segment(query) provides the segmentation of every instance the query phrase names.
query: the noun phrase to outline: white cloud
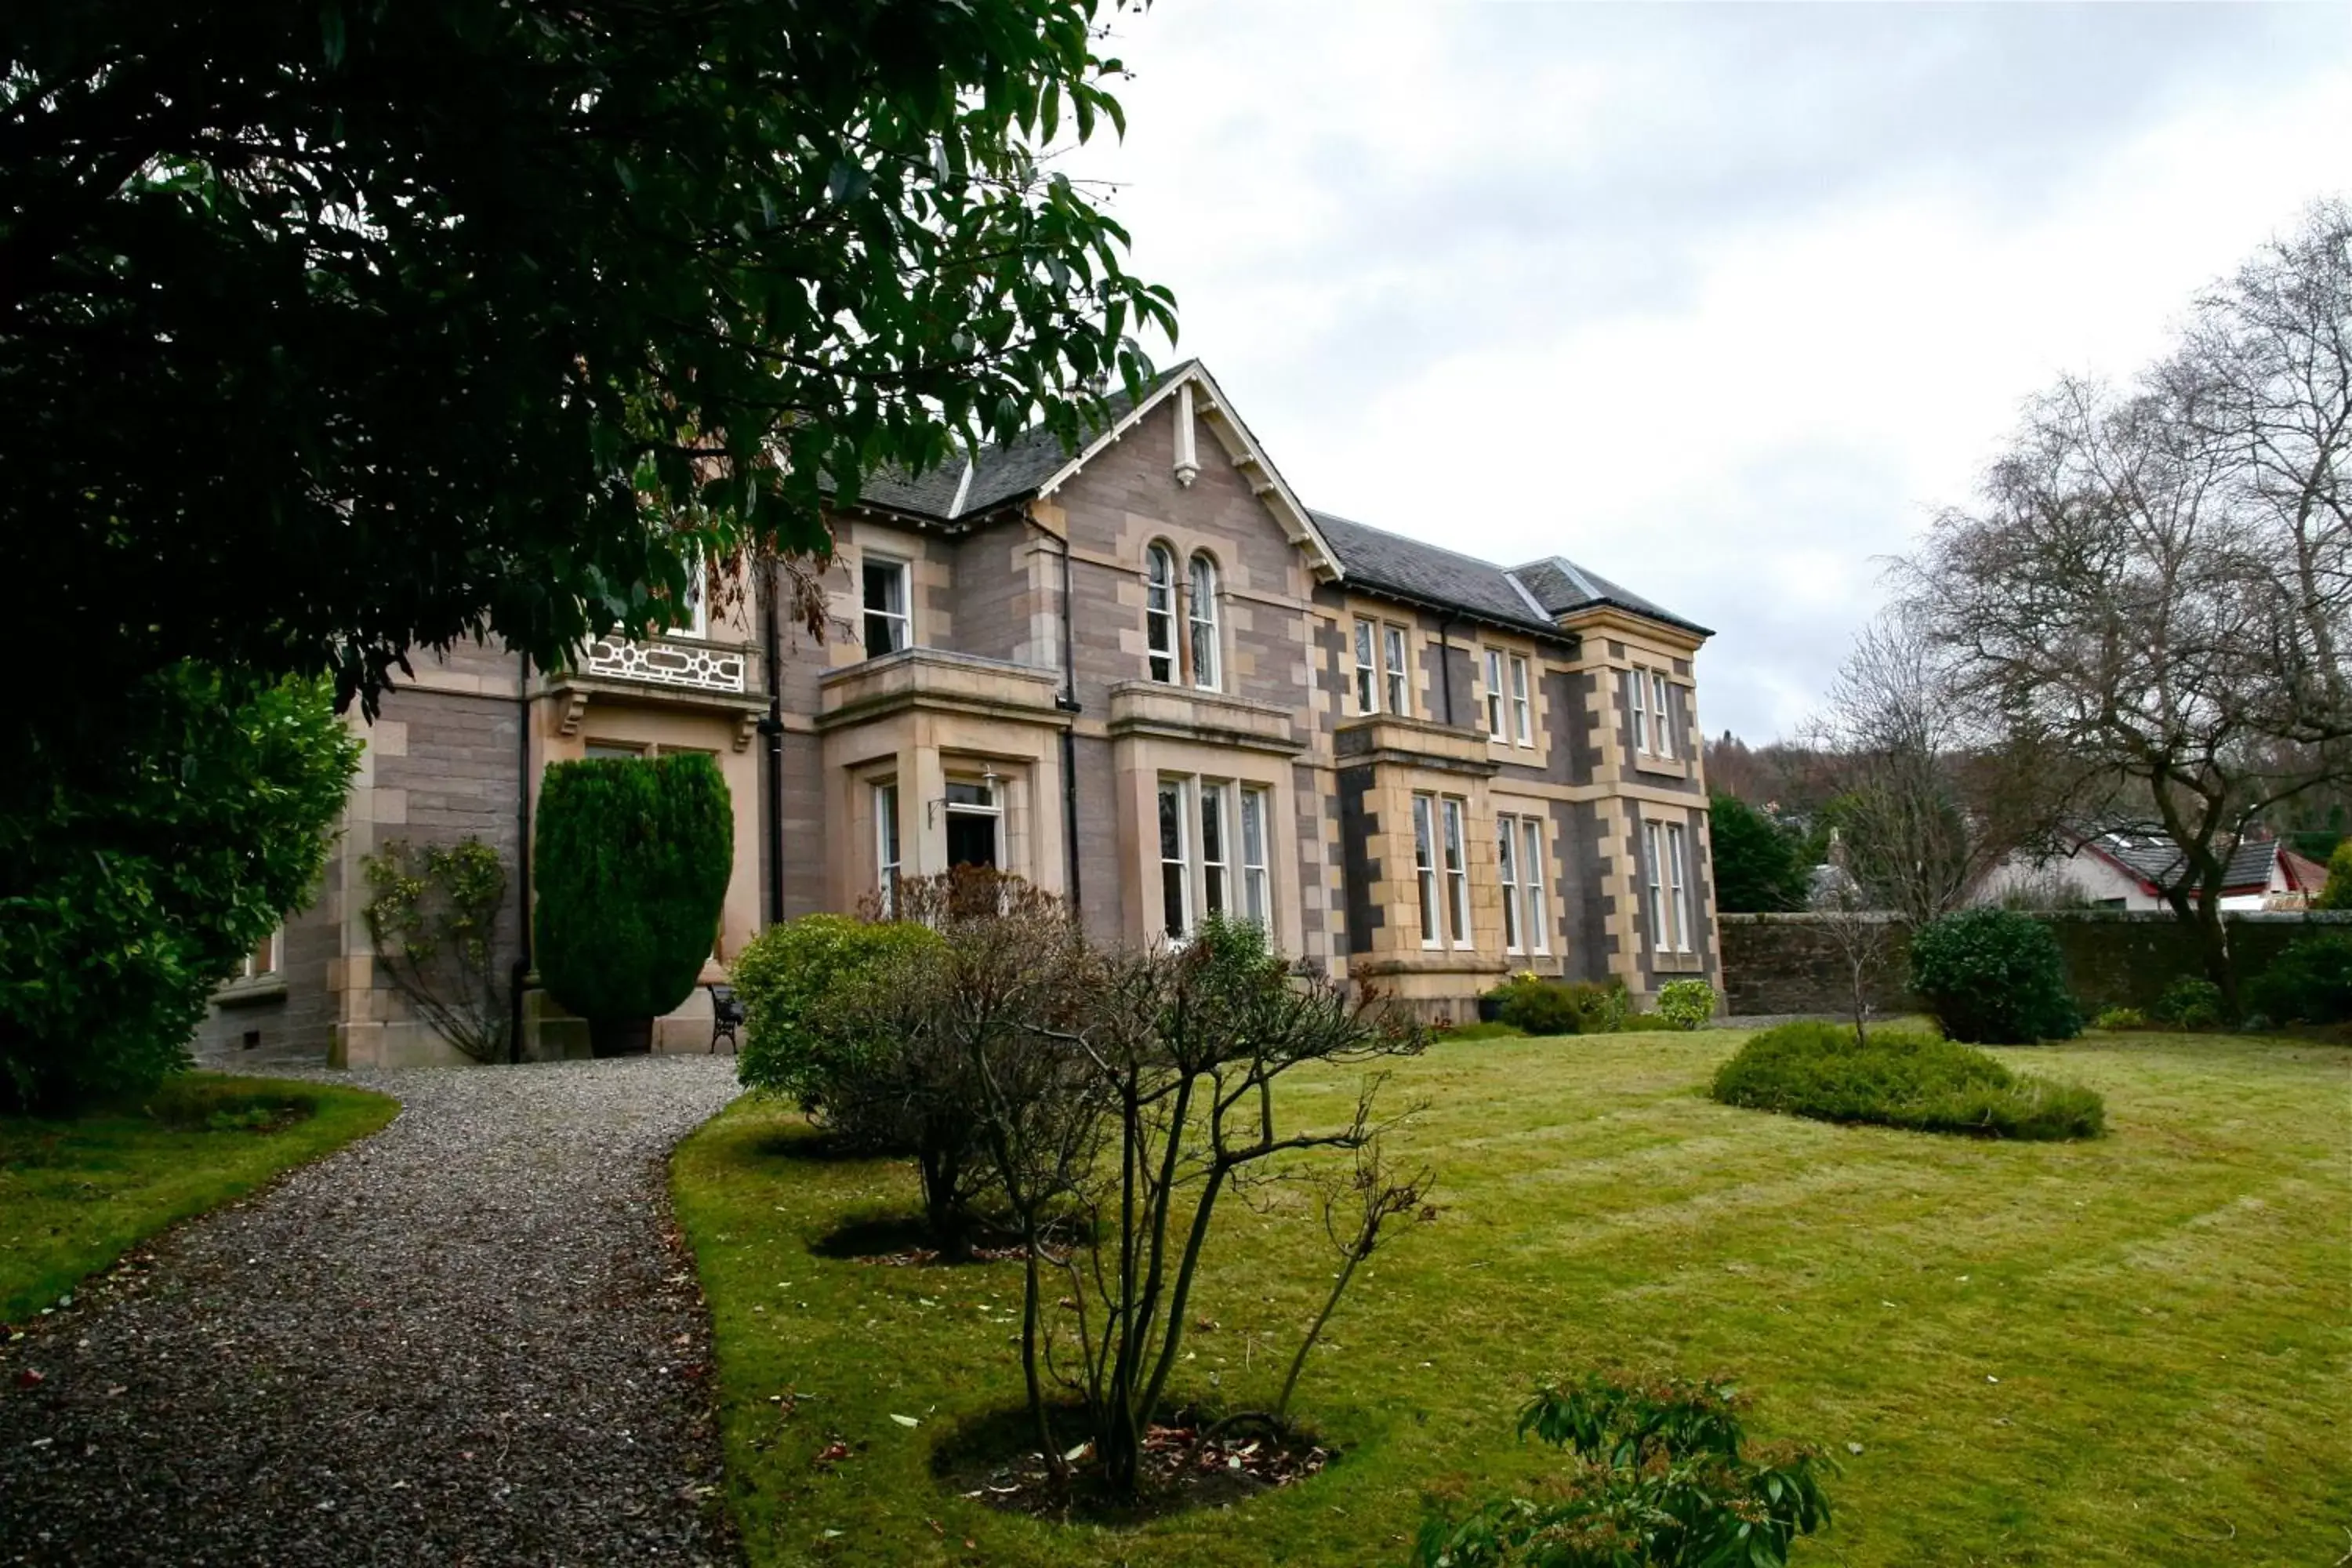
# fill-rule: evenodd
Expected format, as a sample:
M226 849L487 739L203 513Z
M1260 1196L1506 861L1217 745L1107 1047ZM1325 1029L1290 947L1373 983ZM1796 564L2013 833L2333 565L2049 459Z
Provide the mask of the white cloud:
M1507 562L1560 552L1717 629L1701 668L1709 724L1761 738L1799 723L1875 598L1881 556L1901 550L1937 505L1961 500L2027 396L2064 369L2125 375L2155 353L2197 287L2231 267L2314 196L2352 184L2352 10L1484 8L1165 4L1122 26L1131 133L1123 147L1087 149L1074 167L1119 183L1114 204L1136 237L1135 266L1179 292L1185 352L1206 357L1296 486L1313 504Z

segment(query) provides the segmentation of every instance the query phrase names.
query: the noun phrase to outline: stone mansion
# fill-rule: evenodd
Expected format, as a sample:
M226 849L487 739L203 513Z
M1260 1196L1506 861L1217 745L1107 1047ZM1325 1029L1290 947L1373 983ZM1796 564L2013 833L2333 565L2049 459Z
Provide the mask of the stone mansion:
M1137 943L1181 934L1212 910L1261 919L1295 960L1377 985L1431 1016L1469 1020L1476 995L1511 971L1622 982L1642 996L1678 975L1720 982L1693 664L1708 631L1558 556L1507 568L1309 509L1296 496L1205 368L1194 361L1162 374L1075 453L1041 431L915 479L879 478L834 519L826 638L764 623L758 592L708 594L686 624L651 642L595 641L569 669L544 672L494 647L429 658L381 707L320 891L220 993L196 1047L207 1059L320 1058L353 1065L450 1060L454 1056L372 963L361 860L382 842L481 837L515 865L543 767L571 758L696 750L716 757L735 803L735 866L708 982L771 920L858 907L898 877L990 863L1061 894L1098 937ZM527 989L522 1055L584 1050L584 1030ZM657 1031L661 1048L706 1048L710 1002L700 990ZM517 956L528 878L515 874L500 941Z

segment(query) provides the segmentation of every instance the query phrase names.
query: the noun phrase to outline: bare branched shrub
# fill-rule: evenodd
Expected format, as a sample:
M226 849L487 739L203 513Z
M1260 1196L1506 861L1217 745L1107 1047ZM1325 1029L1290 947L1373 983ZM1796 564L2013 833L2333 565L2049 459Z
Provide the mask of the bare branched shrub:
M1211 919L1186 946L1114 955L1103 964L1084 1021L1069 1038L1089 1082L1088 1098L1108 1117L1103 1163L1076 1193L1081 1220L1073 1245L1058 1255L1075 1302L1068 1359L1052 1358L1055 1374L1082 1400L1107 1485L1118 1493L1136 1489L1147 1425L1160 1412L1170 1376L1180 1359L1192 1291L1219 1199L1286 1154L1363 1149L1383 1129L1375 1106L1381 1078L1368 1075L1344 1123L1314 1127L1284 1126L1275 1103L1277 1080L1298 1067L1362 1065L1423 1048L1422 1026L1381 1000L1319 975L1293 976L1256 925Z

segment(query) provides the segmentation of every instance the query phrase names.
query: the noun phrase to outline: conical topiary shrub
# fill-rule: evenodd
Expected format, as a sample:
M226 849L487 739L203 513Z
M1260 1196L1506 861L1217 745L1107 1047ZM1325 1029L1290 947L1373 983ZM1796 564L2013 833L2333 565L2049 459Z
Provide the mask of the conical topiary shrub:
M655 760L598 759L551 764L542 781L535 832L536 951L541 981L558 1003L588 1021L594 1053L604 1056L646 1050L653 1019L672 1010L689 995L713 947L732 861L732 815L729 791L710 758L688 754Z

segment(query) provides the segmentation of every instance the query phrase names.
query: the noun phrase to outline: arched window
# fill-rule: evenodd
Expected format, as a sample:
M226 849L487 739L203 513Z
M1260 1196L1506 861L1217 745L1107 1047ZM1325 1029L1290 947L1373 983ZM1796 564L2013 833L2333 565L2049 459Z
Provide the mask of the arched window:
M1150 678L1155 681L1174 683L1176 660L1176 595L1175 564L1172 553L1165 545L1153 543L1147 552L1147 639Z
M1215 690L1220 685L1220 652L1216 566L1206 553L1194 553L1190 562L1189 627L1191 641L1191 671L1194 686Z

